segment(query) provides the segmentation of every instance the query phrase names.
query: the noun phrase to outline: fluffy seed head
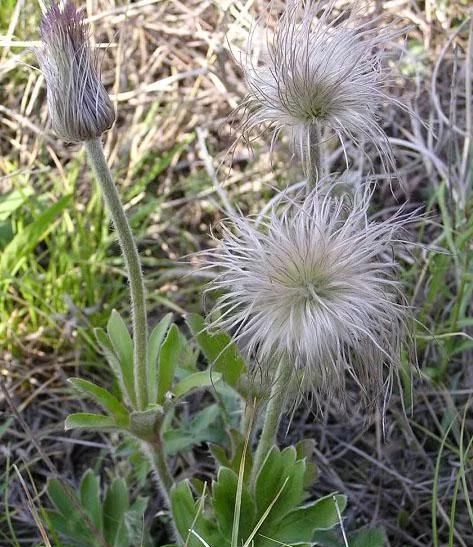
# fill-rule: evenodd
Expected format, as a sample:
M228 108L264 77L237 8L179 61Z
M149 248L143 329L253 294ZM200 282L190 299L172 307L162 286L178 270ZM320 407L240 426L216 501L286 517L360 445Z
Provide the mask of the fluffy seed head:
M285 196L266 218L257 220L235 217L223 226L224 234L216 249L208 253L207 268L215 270L216 275L208 290L218 290L215 325L231 332L247 356L259 369L269 371L282 358L293 364L300 384L325 398L335 394L342 404L346 398L345 382L348 377L354 378L361 390L361 399L370 404L378 400L381 393L389 394L393 375L399 367L400 353L406 338L409 313L403 299L396 273L398 267L393 257L393 246L401 244L396 235L403 223L411 217L398 213L394 218L381 222L370 221L366 215L372 190L366 185L354 198L340 191L340 184L317 186L307 197L290 200Z
M35 50L47 83L47 101L53 129L58 136L69 142L81 142L99 137L113 125L115 115L112 103L99 78L94 57L90 48L83 11L77 9L72 0L67 0L62 6L53 1L41 21L41 46Z
M354 142L371 141L381 153L382 161L390 163L391 154L386 137L377 120L377 112L381 103L388 98L383 89L388 77L382 66L383 51L387 42L394 34L389 28L380 28L372 20L369 25L362 22L356 12L334 14L334 0L326 2L295 0L288 4L273 32L264 29L267 35L267 50L258 61L254 61L254 33L251 34L248 55L243 67L249 89L249 93L241 108L245 111L243 130L247 136L253 129L263 126L273 128L275 137L281 130L285 130L292 136L294 143L302 158L304 167L310 172L314 147L321 138L321 129L332 130L342 142L347 137Z

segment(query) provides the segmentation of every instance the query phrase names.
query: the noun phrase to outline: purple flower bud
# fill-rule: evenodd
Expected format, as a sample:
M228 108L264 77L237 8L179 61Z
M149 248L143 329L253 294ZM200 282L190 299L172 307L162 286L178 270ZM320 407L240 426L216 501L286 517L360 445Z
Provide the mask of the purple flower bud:
M45 77L47 86L47 100L53 129L58 136L69 142L80 142L98 138L111 127L115 119L115 112L109 97L99 78L95 58L89 44L87 34L88 30L82 10L78 10L72 0L68 0L61 6L53 1L40 23L42 45L35 50L40 65Z

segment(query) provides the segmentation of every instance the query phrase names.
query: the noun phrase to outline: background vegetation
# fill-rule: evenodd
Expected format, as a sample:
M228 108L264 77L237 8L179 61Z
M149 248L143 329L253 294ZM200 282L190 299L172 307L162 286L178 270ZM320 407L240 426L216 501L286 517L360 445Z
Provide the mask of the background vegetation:
M403 182L402 188L381 184L375 199L375 212L381 218L406 201L409 208L421 207L426 214L410 231L414 254L403 258L403 276L408 297L416 312L416 342L420 374L403 375L404 394L395 393L383 422L379 415L369 422L355 410L343 418L335 404L322 423L303 407L297 411L282 445L308 437L315 439L315 459L318 469L317 496L338 490L349 497L344 526L348 530L366 525L383 525L389 546L473 546L472 470L473 316L473 192L472 110L473 34L469 0L379 0L370 7L410 28L400 44L399 76L391 91L412 107L414 116L400 110L381 112ZM83 152L56 139L48 130L44 83L29 49L39 37L40 6L32 0L2 0L0 7L0 373L2 389L0 396L0 545L42 545L46 509L52 506L44 490L47 478L55 475L77 487L87 467L101 476L102 488L122 478L132 502L147 485L147 466L133 446L110 436L63 432L64 416L84 406L64 380L70 376L104 378L106 368L92 335L93 327L104 326L112 308L125 311L128 297L122 261L96 188L86 170ZM246 213L258 213L273 195L273 186L281 188L300 180L300 173L286 169L292 152L284 141L270 155L270 143L251 149L236 142L230 114L246 91L235 58L255 17L262 13L265 3L216 0L88 0L86 4L99 50L103 79L118 110L118 121L106 138L106 150L138 240L146 274L148 298L153 325L170 310L188 337L184 316L208 308L201 296L204 279L191 275L192 261L178 259L212 244L209 235L223 215L216 187L220 183L233 203ZM193 395L182 410L195 421L172 434L175 470L210 478L213 468L206 441L225 442L225 426L232 422L212 406L200 413L202 395ZM165 543L160 499L150 498L139 530L152 530L157 546ZM331 145L332 170L343 169L343 158L335 144ZM360 156L352 161L354 176L370 169Z

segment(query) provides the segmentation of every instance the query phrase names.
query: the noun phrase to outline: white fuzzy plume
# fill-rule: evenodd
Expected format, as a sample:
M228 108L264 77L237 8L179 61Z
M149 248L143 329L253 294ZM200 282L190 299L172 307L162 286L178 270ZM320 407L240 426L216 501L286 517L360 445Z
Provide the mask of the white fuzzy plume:
M347 377L353 377L361 389L361 399L371 404L383 393L389 395L392 376L399 368L401 352L406 335L409 315L396 276L398 266L393 256L394 247L402 244L397 235L402 225L413 217L400 212L391 219L381 222L369 221L367 212L372 190L368 184L354 197L340 191L341 184L317 186L309 195L291 200L284 196L268 216L259 221L235 217L223 226L224 234L217 248L207 253L207 268L215 270L216 276L207 290L218 291L215 326L228 330L238 342L248 358L269 374L282 357L293 364L296 375L302 385L325 397L335 395L343 404Z
M288 3L274 31L266 29L267 52L257 61L253 60L255 47L254 41L255 31L251 34L248 57L242 65L250 92L241 107L246 113L243 124L244 134L249 135L253 129L263 126L273 128L275 138L282 129L293 137L296 148L300 153L306 172L310 172L314 164L317 144L323 130L333 131L343 143L347 137L356 144L368 140L379 150L381 160L385 165L392 164L392 156L388 142L377 117L380 105L387 100L395 101L386 94L384 88L389 76L382 64L386 43L396 34L388 27L379 27L380 20L363 22L355 10L334 15L334 0L326 2L296 0Z

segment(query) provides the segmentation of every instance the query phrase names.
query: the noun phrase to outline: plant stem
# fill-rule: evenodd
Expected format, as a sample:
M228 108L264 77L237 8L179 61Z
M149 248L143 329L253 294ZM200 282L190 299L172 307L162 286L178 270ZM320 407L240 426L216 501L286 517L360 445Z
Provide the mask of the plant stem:
M161 442L143 442L143 450L148 457L157 481L158 482L159 490L165 499L166 506L170 509L170 491L174 483L173 479L168 468L166 460L163 453Z
M163 497L166 507L171 510L170 492L174 482L172 475L170 473L162 448L161 438L156 442L142 442L142 450L148 458L151 464L158 487L159 491ZM175 540L179 545L183 545L183 541L176 526L173 518L171 518L170 523Z
M270 397L266 408L263 427L257 448L252 471L252 483L255 484L257 474L261 467L268 453L276 441L277 435L282 414L284 410L284 405L292 373L291 367L286 359L281 359L276 373L276 377L271 389Z
M99 139L85 141L85 147L92 167L94 171L113 222L125 261L130 287L133 328L134 356L134 369L135 387L138 410L144 410L148 404L147 387L147 321L144 283L139 256L135 241L116 187L114 183L104 155L102 145Z
M322 159L322 132L319 126L315 125L309 129L308 144L308 156L307 160L308 164L306 167L307 173L307 185L308 191L312 190L317 184L323 176Z

